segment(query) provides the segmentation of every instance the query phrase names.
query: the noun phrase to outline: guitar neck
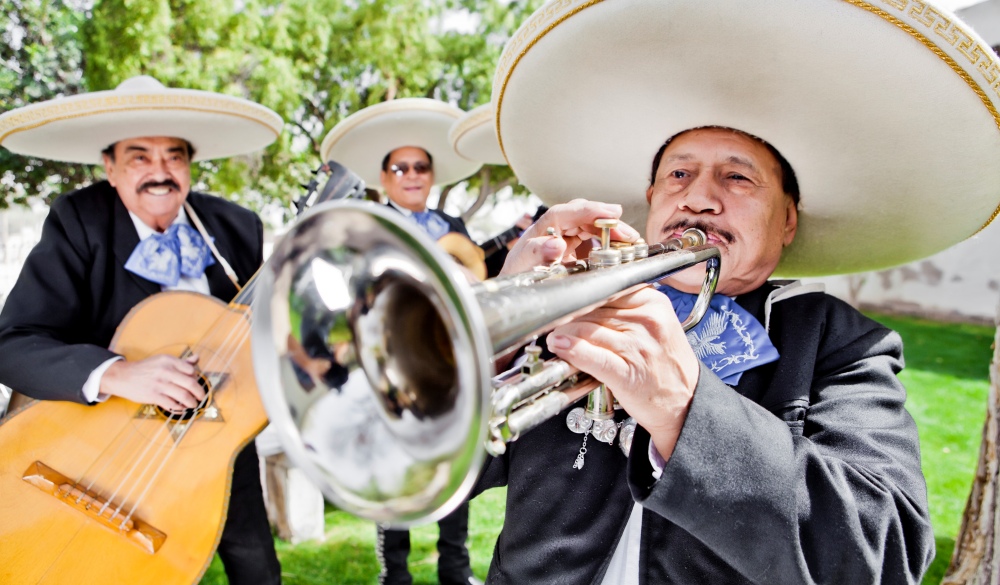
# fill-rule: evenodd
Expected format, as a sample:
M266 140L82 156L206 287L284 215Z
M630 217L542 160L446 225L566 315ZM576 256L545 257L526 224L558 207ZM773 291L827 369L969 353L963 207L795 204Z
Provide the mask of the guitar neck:
M489 257L504 247L519 236L521 232L521 228L514 226L480 244L480 247L484 250L485 256Z

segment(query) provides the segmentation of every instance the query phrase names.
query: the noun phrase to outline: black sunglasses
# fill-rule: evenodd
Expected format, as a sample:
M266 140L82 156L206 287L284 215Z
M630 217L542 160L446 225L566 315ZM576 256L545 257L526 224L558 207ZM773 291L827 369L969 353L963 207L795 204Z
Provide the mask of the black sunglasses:
M394 173L398 176L402 176L408 173L411 167L409 163L403 162L392 164L389 168L390 172ZM413 170L418 174L426 174L432 170L431 163L417 162L412 165Z

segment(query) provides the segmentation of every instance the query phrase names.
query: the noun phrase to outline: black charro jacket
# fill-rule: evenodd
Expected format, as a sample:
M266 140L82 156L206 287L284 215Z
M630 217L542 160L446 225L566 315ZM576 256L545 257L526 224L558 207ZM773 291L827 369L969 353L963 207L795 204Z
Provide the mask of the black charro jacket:
M674 451L659 480L654 480L648 457L649 435L638 428L627 460L619 448L590 439L583 469L572 469L583 437L568 430L563 413L509 444L508 453L487 463L476 489L508 485L506 515L487 580L491 585L600 584L635 502L643 505L639 582L643 585L682 584L812 584L917 583L935 554L916 428L904 407L905 391L895 375L903 367L900 337L831 296L811 292L773 304L768 335L782 356L778 361L745 372L734 389L703 366L688 416ZM764 324L765 299L776 285L769 284L736 300Z

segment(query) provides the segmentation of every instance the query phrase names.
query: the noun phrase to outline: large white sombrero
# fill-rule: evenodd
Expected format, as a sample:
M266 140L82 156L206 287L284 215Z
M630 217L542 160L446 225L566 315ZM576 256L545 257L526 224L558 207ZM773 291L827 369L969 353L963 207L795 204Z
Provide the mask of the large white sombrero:
M581 196L624 203L626 220L644 229L651 158L665 139L685 129L709 125L734 127L769 141L788 159L797 174L802 194L798 235L785 254L778 272L787 275L819 275L875 269L922 258L970 237L996 217L1000 198L1000 64L990 47L952 14L925 0L757 0L561 0L547 3L522 26L505 48L495 77L493 99L499 138L509 164L522 182L550 204Z
M380 184L381 163L385 156L395 149L407 146L422 148L433 156L435 184L451 184L470 176L478 170L482 163L468 160L457 154L448 142L448 133L453 123L464 115L463 110L440 101L426 98L404 98L380 103L358 111L339 122L324 138L320 150L323 161L333 160L353 170L370 186L375 187Z
M0 145L15 153L44 159L87 164L101 163L101 151L111 144L127 138L165 136L185 139L196 149L194 160L209 160L253 152L271 144L282 131L282 118L270 109L245 99L206 91L167 88L150 76L139 76L124 81L116 89L58 98L12 110L0 115Z
M494 108L491 103L476 107L454 122L449 132L449 142L458 154L467 159L493 165L507 165L497 137Z

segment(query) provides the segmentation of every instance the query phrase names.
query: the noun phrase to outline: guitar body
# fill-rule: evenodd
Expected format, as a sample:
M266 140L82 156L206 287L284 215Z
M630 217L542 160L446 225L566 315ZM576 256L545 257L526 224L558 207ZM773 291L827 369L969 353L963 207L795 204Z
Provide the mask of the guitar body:
M188 348L199 356L199 366L214 388L212 404L191 423L172 423L147 407L115 397L93 406L54 401L38 401L0 421L0 582L7 584L195 584L205 572L220 538L227 512L233 465L237 454L268 422L254 382L249 343L248 313L211 297L185 292L169 292L155 295L135 307L121 323L110 348L131 361L162 353L178 356ZM98 512L109 498L103 516Z

